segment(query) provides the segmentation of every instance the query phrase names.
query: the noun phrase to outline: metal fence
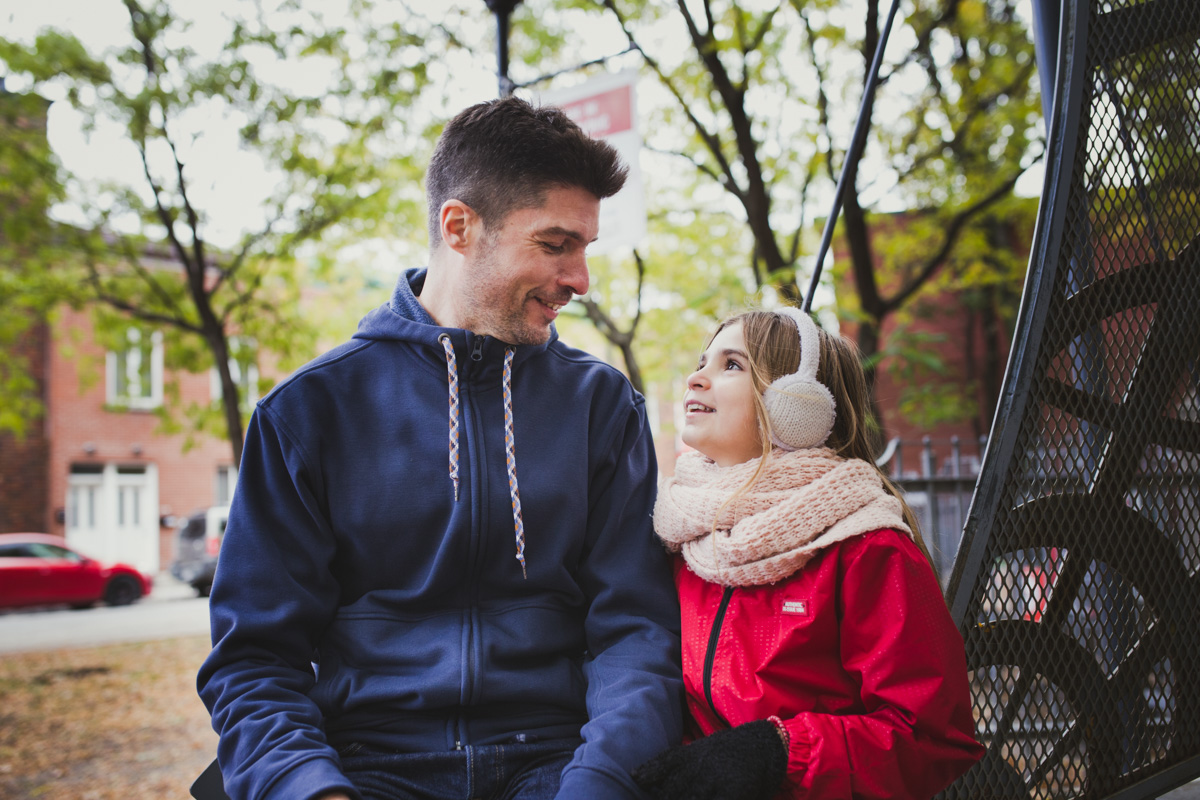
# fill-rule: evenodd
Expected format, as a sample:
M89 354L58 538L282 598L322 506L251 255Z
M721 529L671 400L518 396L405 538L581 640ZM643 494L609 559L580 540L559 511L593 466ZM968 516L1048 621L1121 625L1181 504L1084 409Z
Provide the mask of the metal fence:
M929 550L941 584L946 588L959 547L970 501L976 485L987 439L934 438L927 436L914 442L893 438L876 462L903 491L905 500L917 516L921 533Z
M982 762L943 794L954 798L1151 798L1200 775L1200 3L1195 0L1064 0L1055 96L1047 154L1047 176L1006 383L948 587L951 610L963 634L972 675L977 733L988 749Z

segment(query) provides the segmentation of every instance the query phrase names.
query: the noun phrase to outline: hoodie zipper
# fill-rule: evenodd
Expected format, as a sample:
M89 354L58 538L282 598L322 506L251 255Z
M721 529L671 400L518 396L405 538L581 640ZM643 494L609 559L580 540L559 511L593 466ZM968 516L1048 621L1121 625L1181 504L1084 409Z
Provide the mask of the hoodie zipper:
M712 673L715 656L724 618L734 590L733 586L727 586L724 590L713 624L706 653L703 675L703 685L705 697L710 708L719 720L728 727L729 724L715 706L712 694Z
M469 449L476 456L471 461L472 489L471 496L475 507L472 513L472 531L468 546L467 563L471 575L468 606L465 610L466 642L466 679L465 683L466 695L461 701L468 704L473 700L475 683L476 661L475 643L477 590L479 584L478 575L482 535L481 530L484 500L491 489L485 485L487 476L485 467L479 467L487 461L484 451L484 440L477 417L475 385L477 378L477 368L468 368L465 378L459 376L462 388L465 429L472 444ZM482 362L486 337L467 333L470 344L470 361L477 365ZM455 750L464 750L468 743L466 718L458 716L456 720Z

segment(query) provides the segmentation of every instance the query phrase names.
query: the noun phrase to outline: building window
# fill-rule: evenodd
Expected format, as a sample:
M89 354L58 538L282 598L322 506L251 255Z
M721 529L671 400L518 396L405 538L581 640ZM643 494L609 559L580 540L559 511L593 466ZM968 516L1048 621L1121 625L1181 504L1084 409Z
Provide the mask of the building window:
M146 471L145 467L139 466L117 468L118 479L116 488L117 500L117 528L136 528L141 525L142 519L143 496L145 491L144 478Z
M99 484L86 484L69 486L69 494L67 524L72 528L90 530L96 528L99 511L100 488Z
M238 389L240 409L245 415L250 413L258 399L257 389L259 376L256 360L256 344L253 339L234 336L228 339L230 373ZM211 373L212 400L216 403L220 403L222 399L222 390L218 370L213 366Z
M107 353L107 400L110 405L134 408L156 408L162 404L163 384L163 357L162 336L160 332L147 332L131 327L126 332L127 346L123 351Z
M231 503L237 479L237 468L232 466L218 466L216 475L215 500L214 506L226 506Z
M103 465L82 464L71 465L69 478L66 517L67 530L90 531L96 530L101 514L103 479Z

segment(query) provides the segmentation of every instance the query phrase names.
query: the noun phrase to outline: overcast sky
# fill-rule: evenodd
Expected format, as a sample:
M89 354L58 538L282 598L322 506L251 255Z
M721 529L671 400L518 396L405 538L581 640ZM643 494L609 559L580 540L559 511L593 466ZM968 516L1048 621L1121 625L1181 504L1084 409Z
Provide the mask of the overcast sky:
M204 136L185 142L189 148L185 161L194 180L192 187L203 207L211 210L206 236L215 245L232 246L246 229L256 229L262 218L262 201L275 182L263 169L256 156L239 148L236 123L205 118L196 125ZM54 27L75 33L93 54L129 39L128 14L120 0L0 0L0 29L5 37L30 42L41 28ZM84 181L130 183L129 176L140 176L143 167L135 150L117 126L100 126L89 135L84 135L82 118L63 103L53 103L48 118L48 135L52 146L69 171ZM239 0L205 0L174 5L192 18L189 45L201 52L219 47L230 31L221 15ZM464 106L496 95L494 54L482 53L456 66L452 96ZM483 2L479 0L481 35L487 40L493 24ZM346 0L309 0L309 7L334 11L344 6ZM56 210L57 217L78 223L78 212L68 204ZM27 88L9 75L6 88L15 92ZM285 77L299 83L310 79L293 71ZM229 192L230 182L237 183L238 192Z
M205 132L189 153L189 164L197 175L216 176L193 186L205 206L216 209L206 236L215 244L229 246L237 241L242 230L259 227L254 223L261 218L262 200L274 182L253 155L240 149L235 124L220 126L206 120L199 126ZM73 31L93 52L128 39L128 16L120 0L0 0L0 27L7 37L29 41L41 27L51 25ZM124 140L123 131L100 128L88 138L81 132L82 119L62 103L53 104L48 126L51 143L68 169L83 180L129 182L125 176L141 174L141 165L133 146ZM494 50L462 56L467 60L454 66L450 84L458 108L496 95ZM239 0L195 0L174 6L193 16L191 45L199 50L218 47L229 31L221 15ZM1041 190L1042 170L1039 164L1023 177L1016 190L1024 196L1035 196ZM459 0L479 3L479 41L494 42L494 23L482 0ZM418 0L413 6L435 15L452 0ZM336 10L347 0L308 0L309 8ZM597 43L598 54L618 52L624 44L617 40ZM613 67L617 69L633 65L627 56ZM58 216L71 219L70 207L60 210ZM9 89L20 91L23 87L10 79ZM237 182L239 192L228 191L230 181Z

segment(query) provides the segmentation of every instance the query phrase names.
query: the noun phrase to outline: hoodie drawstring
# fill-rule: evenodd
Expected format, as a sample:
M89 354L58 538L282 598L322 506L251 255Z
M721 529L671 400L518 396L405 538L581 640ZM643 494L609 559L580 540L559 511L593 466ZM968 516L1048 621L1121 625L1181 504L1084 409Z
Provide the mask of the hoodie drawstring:
M506 463L513 514L517 554L516 558L521 564L523 578L527 578L525 551L525 540L516 469L511 383L512 379L512 364L515 351L511 347L506 349L504 361L502 386ZM456 357L449 334L441 334L438 338L446 354L449 390L449 471L456 503L459 498L459 392Z
M515 439L513 431L513 422L511 381L514 352L513 348L507 348L504 361L502 387L505 422L505 443L506 461L513 514L517 552L516 557L521 565L523 577L527 578L525 554L525 539L516 470L515 449Z
M455 503L459 498L459 467L458 463L459 449L459 399L456 357L450 338L448 334L440 334L439 339L445 351L447 362L449 389L449 473L453 488Z

